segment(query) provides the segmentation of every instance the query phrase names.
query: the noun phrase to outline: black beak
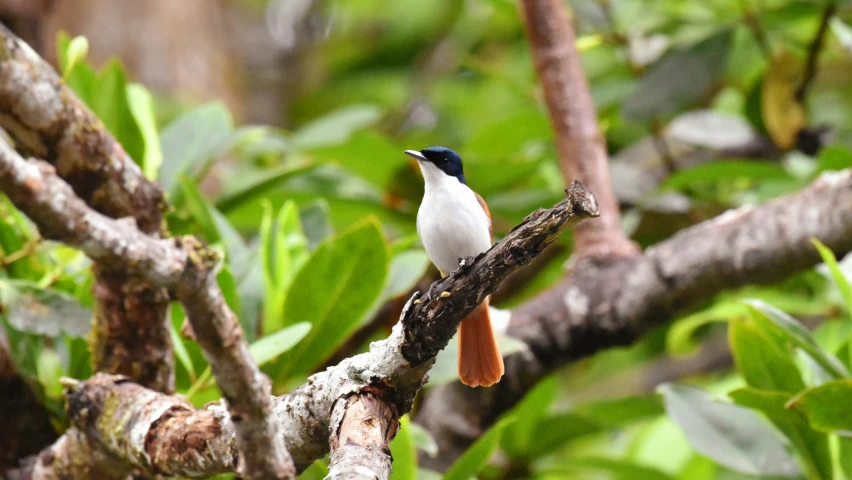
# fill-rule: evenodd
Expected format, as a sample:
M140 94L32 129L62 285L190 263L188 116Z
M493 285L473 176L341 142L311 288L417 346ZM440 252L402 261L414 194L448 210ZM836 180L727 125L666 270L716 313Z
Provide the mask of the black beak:
M407 150L403 152L409 156L419 161L428 161L428 160L421 152L414 150Z

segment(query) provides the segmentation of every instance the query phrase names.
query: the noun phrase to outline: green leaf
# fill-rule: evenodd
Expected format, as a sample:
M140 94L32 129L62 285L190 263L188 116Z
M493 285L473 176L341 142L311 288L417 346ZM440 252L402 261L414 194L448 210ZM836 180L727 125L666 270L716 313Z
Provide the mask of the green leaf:
M399 430L390 445L390 450L393 458L392 469L390 480L416 480L417 476L417 458L414 440L410 430L410 420L408 415L405 415L399 419Z
M852 167L852 150L839 145L829 145L822 149L819 153L817 158L818 162L817 172L830 171L837 171L846 169Z
M315 120L301 127L294 135L292 139L295 145L301 149L315 148L343 143L356 131L363 129L375 124L381 119L382 113L381 109L374 105L351 105L337 110Z
M789 477L799 476L800 470L795 460L787 451L783 441L765 420L749 409L740 406L712 401L707 393L698 388L675 384L668 384L658 387L658 391L663 395L668 415L684 432L691 445L698 451L725 466L741 473L753 475L773 475Z
M310 321L313 326L311 333L298 349L291 352L283 360L278 379L282 379L294 372L307 372L328 356L360 323L362 318L379 298L388 272L388 253L379 224L375 219L369 219L347 232L320 245L313 253L297 274L285 296L284 324L289 325L303 321Z
M510 456L517 457L527 456L537 423L546 413L556 395L556 382L552 375L538 384L529 392L522 399L508 414L508 415L518 420L507 428L507 434L502 437L501 446Z
M88 40L83 36L76 36L68 42L67 47L63 50L63 54L58 56L63 79L67 78L76 65L85 61L89 48Z
M748 384L759 389L784 391L794 395L804 389L805 385L793 360L791 350L780 347L763 333L756 325L745 321L734 321L729 326L729 344L738 369Z
M776 340L784 342L788 341L800 348L822 368L834 378L843 378L849 375L844 365L836 357L825 352L818 346L808 331L796 320L782 311L759 300L751 300L746 302L752 309L754 314L752 318L759 327L768 335Z
M307 336L311 329L311 324L307 322L301 322L287 327L276 332L263 337L250 344L249 349L251 354L255 361L259 366L267 363L291 349Z
M380 133L372 131L356 132L349 140L344 143L325 146L308 150L311 157L324 162L333 162L363 178L382 191L388 187L393 176L399 169L406 168L406 158L402 149L393 143Z
M526 453L533 458L539 457L562 447L571 441L581 437L614 429L639 419L652 417L661 415L664 411L658 400L650 396L638 396L614 400L597 402L579 406L571 411L542 417L535 424Z
M302 322L285 328L274 333L263 337L249 344L249 351L253 358L256 364L260 367L270 362L291 349L306 337L311 329L311 325L307 322ZM208 366L196 380L191 387L187 390L186 397L190 399L197 393L205 389L208 382L212 376L212 369Z
M383 301L395 298L408 292L425 273L430 263L428 256L423 249L404 251L392 258L390 266L390 271L387 282L382 293L382 297Z
M760 411L791 441L799 455L802 465L809 474L810 478L829 480L833 478L832 471L833 469L827 436L811 429L806 419L801 413L790 410L784 407L791 395L787 392L755 389L750 387L746 387L730 392L729 395L737 404Z
M553 478L586 478L583 474L588 474L589 471L608 474L605 478L616 480L674 480L671 476L659 470L631 462L626 460L601 457L581 457L565 459L558 467L547 467L538 471L536 477Z
M816 247L823 261L828 268L833 281L840 292L846 306L847 312L852 313L852 286L847 279L841 270L836 258L833 252L816 238L812 238L811 241Z
M670 53L650 69L642 78L637 89L626 101L623 108L623 115L630 121L644 121L654 118L667 116L695 102L708 91L724 71L724 66L732 41L732 30L725 29L688 48Z
M262 197L268 192L274 189L284 182L294 177L312 171L316 166L311 164L301 163L294 165L289 165L282 167L254 172L242 172L239 180L229 187L226 191L215 203L216 208L223 212L227 212L254 201Z
M820 431L833 432L837 431L852 432L852 411L849 407L852 402L852 379L841 379L828 382L806 391L789 401L787 407L803 412L807 417L811 426Z
M45 395L52 399L57 399L62 398L63 393L60 379L64 374L63 368L57 352L53 348L45 347L40 350L37 359L37 376L40 384L44 389Z
M162 153L153 97L145 87L137 83L132 83L127 86L126 92L128 105L132 116L140 131L143 143L143 156L140 160L143 173L149 180L156 180L158 172L163 162L163 153Z
M728 321L732 317L746 314L749 310L740 301L733 302L720 302L705 310L684 317L676 321L668 331L666 337L666 348L669 353L675 355L687 355L694 352L699 345L693 338L698 329L711 323Z
M720 160L702 164L691 168L681 169L673 173L661 184L661 188L683 190L698 182L716 183L721 182L729 182L740 179L746 179L754 182L777 178L791 178L780 164L757 160L740 159L742 160Z
M170 192L177 186L179 177L183 175L193 176L197 173L204 162L208 161L229 145L233 127L232 117L224 105L220 103L211 103L186 112L172 122L162 131L161 144L163 159L159 172L159 180L165 191Z
M486 464L488 460L496 448L505 428L513 422L515 418L509 417L500 421L487 432L478 439L451 465L444 475L444 480L468 480L476 475Z
M209 204L198 189L195 181L187 177L181 177L179 181L185 204L192 216L198 223L204 236L210 244L219 242L221 238L217 225L210 212Z
M838 437L839 451L839 455L838 453L840 467L847 479L848 478L852 478L852 437L840 436Z
M124 148L127 153L137 164L142 165L144 157L144 142L142 133L131 112L128 101L127 84L123 67L119 61L113 60L108 63L95 77L91 87L93 95L90 99L89 106Z
M422 450L431 457L436 457L439 451L438 445L429 431L416 423L412 422L408 422L408 428L414 444L417 448Z
M183 340L175 329L174 325L170 324L170 334L176 358L177 358L180 363L186 370L192 382L197 381L197 377L193 362L185 345Z
M291 200L282 206L274 222L271 221L271 207L268 202L264 202L264 215L261 222L260 234L262 262L266 294L264 304L263 331L269 333L284 327L285 297L293 279L308 257L307 240L302 232L298 208Z

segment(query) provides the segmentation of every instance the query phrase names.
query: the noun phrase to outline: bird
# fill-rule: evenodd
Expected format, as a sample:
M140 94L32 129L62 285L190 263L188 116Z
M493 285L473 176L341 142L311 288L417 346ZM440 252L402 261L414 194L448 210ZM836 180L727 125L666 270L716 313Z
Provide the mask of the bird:
M462 159L456 152L446 147L434 146L419 151L406 149L405 154L417 160L424 179L424 195L417 214L417 230L429 258L444 277L457 268L461 259L477 256L491 247L492 231L490 212L484 200L468 186L464 175ZM491 322L489 310L490 295L461 321L458 332L459 340L458 366L459 378L466 385L473 387L490 386L498 382L504 373L503 360Z

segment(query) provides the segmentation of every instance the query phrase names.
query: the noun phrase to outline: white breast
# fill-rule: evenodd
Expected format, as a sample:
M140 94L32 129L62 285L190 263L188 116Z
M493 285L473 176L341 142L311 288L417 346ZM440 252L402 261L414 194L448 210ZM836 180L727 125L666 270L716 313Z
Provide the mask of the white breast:
M474 192L455 178L443 175L443 179L438 176L427 177L425 194L417 216L417 228L428 256L439 269L446 274L456 269L460 259L470 256L475 256L491 247L490 228L490 221L478 201Z

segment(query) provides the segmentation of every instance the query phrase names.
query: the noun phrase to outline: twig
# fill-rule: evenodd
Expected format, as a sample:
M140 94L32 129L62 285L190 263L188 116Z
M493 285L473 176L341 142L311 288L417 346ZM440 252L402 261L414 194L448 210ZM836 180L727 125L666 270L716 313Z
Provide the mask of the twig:
M0 142L0 188L12 202L37 224L43 236L64 242L80 249L100 265L133 274L156 286L174 287L192 325L236 424L237 439L244 463L243 474L250 478L290 478L296 472L271 419L270 383L253 362L238 322L226 304L215 280L214 267L219 259L191 237L182 240L164 240L150 237L138 229L132 221L113 220L91 209L81 200L77 198L69 185L55 175L54 167L37 160L24 160L6 142Z
M795 95L796 100L801 103L805 100L808 91L816 75L817 69L818 58L823 46L826 32L827 33L830 21L837 9L837 4L832 0L823 11L820 20L820 24L808 49L808 54L802 79Z

